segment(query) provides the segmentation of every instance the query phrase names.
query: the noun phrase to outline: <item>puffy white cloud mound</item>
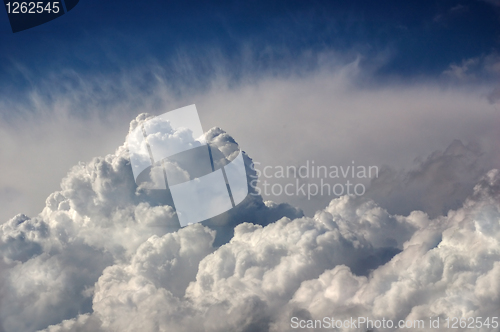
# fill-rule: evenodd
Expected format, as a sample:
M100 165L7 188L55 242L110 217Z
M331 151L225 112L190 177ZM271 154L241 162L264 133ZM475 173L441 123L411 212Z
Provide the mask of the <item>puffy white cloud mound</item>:
M500 304L500 171L494 170L488 173L474 189L474 193L461 208L431 221L423 212L414 212L407 217L391 216L371 202L363 202L352 197L343 197L332 201L326 209L317 213L314 218L281 219L264 227L247 223L238 225L230 242L216 249L210 247L214 232L199 224L162 237L152 237L140 247L130 261L106 268L96 285L93 301L93 312L51 327L46 331L138 331L288 331L293 316L305 319L367 317L374 319L412 320L423 319L427 325L429 317L496 317ZM353 273L359 263L367 263L366 259L380 257L380 248L386 248L387 244L401 245L401 250L386 263L375 268L367 274ZM190 263L182 253L184 244L189 251ZM178 280L174 275L183 274L190 283ZM359 327L354 331L367 331L366 327ZM480 331L494 331L485 327ZM190 241L197 238L196 246ZM175 268L183 265L182 272Z
M317 278L326 270L345 264L362 273L371 263L374 268L384 259L385 240L379 241L374 246L364 235L374 226L387 231L400 227L404 231L417 228L419 220L413 225L402 217L396 219L371 203L354 202L354 198L346 196L335 200L327 210L319 212L314 218L300 218L292 220L286 217L266 226L244 223L237 226L233 237L229 243L214 250L210 245L214 239L212 231L199 225L188 227L172 234L151 238L143 244L129 262L106 268L96 285L93 306L93 316L101 320L104 330L174 330L179 331L268 330L271 323L280 316L281 308L289 302L303 281ZM347 228L348 223L342 219L342 214L357 216L360 225L352 229ZM189 251L190 266L180 254L184 251ZM369 257L375 262L366 262Z
M435 220L426 227L417 230L409 241L404 244L404 250L393 258L390 262L373 271L368 277L356 276L344 265L325 272L317 279L303 282L289 303L281 322L274 325L273 330L282 330L288 328L292 315L320 319L327 316L342 319L365 316L373 319L412 320L424 320L427 325L429 317L455 317L459 318L480 317L498 317L500 306L500 172L492 169L474 189L474 194L465 202L463 207ZM495 331L499 328L493 325L477 330L484 331Z
M0 262L0 331L34 331L91 311L95 284L106 267L121 263L142 265L143 269L152 271L157 268L156 263L148 261L156 249L161 257L168 243L153 250L158 241L166 241L162 236L179 230L179 224L173 208L165 203L164 194L138 187L133 178L127 149L124 144L113 154L74 166L62 181L60 190L47 197L45 209L33 219L20 214L0 226L0 248L3 258ZM284 216L296 217L302 215L301 211L288 205L262 201L261 197L252 196L231 213L212 222L221 229L219 244L231 237L233 226L244 221L246 217L253 221L266 224ZM170 268L165 265L164 272L171 271L160 278L168 278L172 283L175 295L181 294L196 274L198 261L212 251L215 232L206 228L207 243L202 251L195 250L193 246L202 245L201 234L191 235L190 240L179 240L180 251L176 257L171 256ZM228 153L237 148L236 141L220 129L216 128L207 133L208 141ZM143 114L131 123L131 129L146 119L147 115ZM139 253L145 254L144 263L140 263ZM190 229L177 233L189 236ZM246 163L252 162L246 156ZM79 324L86 320L82 317Z
M179 229L174 209L163 201L158 193L134 184L126 147L122 145L115 154L75 166L62 182L61 190L48 197L46 207L39 216L32 218L20 215L0 226L0 249L4 257L0 262L0 330L5 331L216 331L288 331L292 316L308 319L365 317L393 319L428 319L429 316L452 317L499 316L500 298L500 171L492 170L481 179L463 206L433 220L423 212L415 211L407 216L392 215L370 200L346 196L332 200L328 206L311 217L303 217L300 211L288 205L265 202L258 196L250 196L239 206L223 216L207 222ZM230 158L237 147L236 142L218 127L206 133L208 141L219 149L224 158ZM147 117L141 114L131 126L135 126ZM247 165L251 160L245 155Z

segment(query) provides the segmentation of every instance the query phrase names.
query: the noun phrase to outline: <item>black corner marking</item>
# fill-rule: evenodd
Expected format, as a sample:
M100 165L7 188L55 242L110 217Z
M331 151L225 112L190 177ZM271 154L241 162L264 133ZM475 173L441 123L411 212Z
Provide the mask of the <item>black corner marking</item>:
M75 7L79 0L66 0L64 3L63 0L39 1L32 1L4 0L4 4L10 23L12 30L14 33L29 29L48 22L57 18L65 14L65 6L66 8L66 12Z

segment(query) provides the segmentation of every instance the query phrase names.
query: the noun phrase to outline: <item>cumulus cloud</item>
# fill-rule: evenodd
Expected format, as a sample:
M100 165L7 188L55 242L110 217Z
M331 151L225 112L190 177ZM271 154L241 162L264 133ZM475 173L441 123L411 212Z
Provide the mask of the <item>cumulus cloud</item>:
M238 225L230 242L218 248L211 248L214 232L198 224L161 237L154 236L146 241L129 260L106 268L96 284L93 300L93 313L79 316L50 327L45 331L134 331L138 330L151 331L173 330L180 331L289 331L292 316L307 319L366 317L373 319L412 320L422 319L428 324L428 317L497 317L500 303L499 273L500 245L500 172L492 169L478 182L472 194L459 209L433 220L424 213L416 211L407 217L392 216L372 202L368 203L348 196L333 200L330 205L312 218L282 219L266 226L245 223ZM362 261L388 245L401 249L390 256L387 262L378 262L368 273L354 272ZM173 275L183 274L187 280L181 280ZM367 327L358 327L354 331L365 331Z
M284 216L295 218L302 215L301 211L285 204L277 204L263 201L261 197L251 196L229 215L205 223L219 229L219 233L199 225L178 231L180 227L174 209L165 202L166 191L162 193L137 186L133 177L126 145L122 145L114 154L74 166L61 183L61 189L47 197L45 209L34 219L24 215L18 215L0 226L0 249L3 255L0 288L0 321L4 331L34 331L76 316L91 311L95 283L107 267L124 262L135 264L137 271L146 272L146 277L155 280L161 289L167 281L174 296L181 296L190 281L194 280L199 261L233 235L231 227L248 219L257 223L266 224ZM238 148L237 143L221 129L215 128L207 133L208 142L230 156L233 150ZM144 114L132 122L132 127L147 118ZM164 255L165 250L172 250L172 255ZM87 321L82 317L77 323ZM252 161L246 156L247 164ZM163 271L157 270L161 264Z
M431 317L496 317L500 303L500 170L491 170L479 180L462 205L444 215L432 218L422 211L413 211L406 216L391 214L372 200L351 196L336 198L312 217L306 217L290 206L263 201L260 196L252 196L222 218L180 229L173 208L159 200L155 202L155 191L135 185L125 145L115 153L74 167L62 183L61 190L51 195L43 212L33 219L21 214L1 226L0 248L4 257L0 274L0 313L3 331L169 331L289 331L292 318L307 319L366 317L373 319L416 320ZM455 161L470 152L462 143L455 142L444 152L435 154L422 163L419 175L439 168L443 160ZM208 141L228 159L238 147L234 139L219 128L214 128L205 134ZM232 231L217 244L217 234L225 228ZM136 121L143 121L147 116L139 116Z
M460 318L477 317L497 317L500 303L498 290L500 247L499 239L500 223L499 189L500 175L499 170L491 170L474 189L474 193L459 210L453 211L424 228L417 230L409 241L405 243L403 251L397 255L387 264L377 269L368 277L355 276L346 266L339 266L322 274L318 279L304 282L294 295L288 306L286 315L281 325L274 325L282 328L289 324L289 319L295 312L307 317L320 318L326 316L334 316L339 319L349 319L352 315L370 317L374 319L413 320L418 319L428 321L428 317L456 317ZM495 327L484 327L485 331L496 330Z
M282 306L286 305L303 281L316 278L327 269L342 264L350 266L360 274L368 274L367 267L375 268L383 262L376 262L383 252L390 259L399 245L393 237L395 233L402 233L398 240L403 241L423 222L417 218L410 223L403 218L391 216L373 204L355 202L352 198L346 196L332 203L330 207L318 213L315 218L300 218L292 220L286 217L266 226L244 223L237 226L230 242L214 250L209 246L214 238L212 231L199 225L182 229L175 236L168 234L161 238L153 237L141 246L130 262L109 267L105 270L96 285L93 304L94 316L102 322L101 328L112 330L186 330L209 331L232 330L241 331L248 330L265 331L278 316ZM179 253L185 250L191 251L187 256L195 270L185 266ZM357 215L355 228L349 228L348 221L341 222L346 215ZM370 234L370 229L378 229L379 233ZM57 331L62 325L48 329ZM72 321L77 325L82 317ZM194 248L191 243L194 240L198 242ZM175 269L184 266L180 271Z

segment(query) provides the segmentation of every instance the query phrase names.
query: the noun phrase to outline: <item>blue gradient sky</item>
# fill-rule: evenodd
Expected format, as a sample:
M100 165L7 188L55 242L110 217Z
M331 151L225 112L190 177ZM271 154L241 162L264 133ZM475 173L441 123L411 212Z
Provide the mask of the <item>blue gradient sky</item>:
M332 49L352 56L363 55L368 63L382 54L385 60L375 68L378 76L402 77L431 76L441 73L451 64L470 58L497 52L500 45L500 6L484 1L420 1L219 1L215 2L195 1L113 1L81 0L76 8L62 17L38 27L15 34L11 32L6 12L0 14L0 87L2 94L19 92L54 72L69 69L81 74L110 74L151 62L164 63L180 54L189 58L197 69L198 78L212 74L211 69L204 60L207 52L215 50L226 59L226 71L236 78L241 74L243 57L253 64L250 71L286 71L286 63L302 60L305 52L319 52ZM167 79L187 79L177 72L166 72Z

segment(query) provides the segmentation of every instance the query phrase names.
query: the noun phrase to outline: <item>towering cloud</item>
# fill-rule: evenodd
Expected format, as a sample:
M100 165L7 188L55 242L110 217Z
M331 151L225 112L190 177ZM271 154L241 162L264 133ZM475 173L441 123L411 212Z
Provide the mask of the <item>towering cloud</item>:
M492 317L499 314L500 296L500 172L492 169L478 181L472 193L464 202L446 215L432 218L422 211L414 211L405 216L391 214L369 199L345 196L332 200L328 206L311 217L302 216L301 211L286 204L263 202L261 197L251 195L237 208L213 220L179 229L175 211L157 191L135 185L126 147L122 145L115 153L74 167L62 182L61 191L51 194L41 214L32 219L20 214L0 227L0 249L4 258L0 263L0 321L2 331L284 331L289 330L292 317L305 320L332 317L340 319L362 316L378 319L426 319L430 317ZM222 158L229 158L237 148L236 141L218 127L206 132L207 141L219 150ZM447 157L447 152L430 158L421 172L427 174L425 166ZM148 117L142 114L132 123L131 129ZM247 166L252 161L245 155Z

